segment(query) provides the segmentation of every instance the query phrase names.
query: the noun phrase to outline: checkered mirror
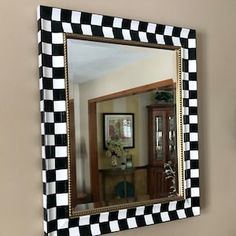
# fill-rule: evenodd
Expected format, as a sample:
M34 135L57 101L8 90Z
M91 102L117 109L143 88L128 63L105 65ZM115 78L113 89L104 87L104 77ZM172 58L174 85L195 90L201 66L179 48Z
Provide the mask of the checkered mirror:
M64 9L42 6L38 6L38 34L39 56L39 77L42 147L43 175L43 197L44 219L44 235L55 236L100 235L124 230L200 215L200 207L199 168L198 143L197 89L196 42L196 34L195 30L184 28L115 17ZM71 193L70 186L71 176L68 141L68 104L66 91L67 57L65 47L65 40L68 35L76 35L81 38L86 37L114 40L138 44L158 45L158 47L175 48L180 51L179 56L181 70L179 74L181 81L181 92L180 97L181 115L179 132L181 129L183 158L182 165L184 179L182 185L185 198L177 199L170 198L162 202L146 202L142 204L103 211L99 211L77 216L71 214ZM165 165L167 175L171 173L171 165ZM117 186L117 191L122 196L121 188L123 183ZM133 191L131 186L129 190L131 195Z

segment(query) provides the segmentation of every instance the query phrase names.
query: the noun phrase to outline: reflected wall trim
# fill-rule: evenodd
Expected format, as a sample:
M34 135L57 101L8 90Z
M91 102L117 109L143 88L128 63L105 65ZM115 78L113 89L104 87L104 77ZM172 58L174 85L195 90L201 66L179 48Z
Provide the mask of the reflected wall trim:
M84 236L97 235L180 219L200 215L199 165L198 160L198 140L197 95L196 52L196 39L195 30L158 24L130 20L121 18L68 10L43 6L38 6L38 33L39 55L39 74L41 122L43 174L43 191L44 225L45 235L72 236L80 235ZM182 56L182 73L183 121L185 188L186 199L184 200L138 207L93 215L82 216L76 219L69 219L68 188L68 176L66 112L64 52L64 33L73 33L83 35L88 35L147 43L181 47L183 51Z

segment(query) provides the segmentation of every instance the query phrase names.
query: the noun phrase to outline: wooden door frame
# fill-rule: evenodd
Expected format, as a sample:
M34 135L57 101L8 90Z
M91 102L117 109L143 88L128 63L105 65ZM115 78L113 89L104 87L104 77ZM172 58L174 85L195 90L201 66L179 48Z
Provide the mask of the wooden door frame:
M88 100L88 118L89 124L88 122L89 134L89 143L90 169L91 185L92 199L97 208L100 206L100 186L99 179L98 160L97 137L97 111L96 107L97 103L122 97L129 96L146 92L162 88L162 89L171 87L176 86L172 79L167 79L161 81L125 90L102 96Z

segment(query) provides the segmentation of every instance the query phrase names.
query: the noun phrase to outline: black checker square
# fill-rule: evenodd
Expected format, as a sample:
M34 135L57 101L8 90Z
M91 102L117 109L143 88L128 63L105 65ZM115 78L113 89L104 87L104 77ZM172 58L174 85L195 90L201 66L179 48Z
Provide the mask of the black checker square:
M64 56L64 45L62 44L52 44L52 54L56 56Z
M59 33L63 31L63 28L61 22L56 21L52 21L51 27L52 29L52 33Z
M103 32L101 27L99 26L94 25L94 26L91 27L92 31L92 33L95 37L96 36L102 37L103 36Z
M61 20L62 22L71 23L72 12L69 10L62 9L61 12Z
M155 32L153 33L147 32L149 23L141 21L137 21L138 28L131 27L132 20L108 16L98 15L101 19L101 25L96 25L92 24L92 18L93 14L43 6L39 6L38 29L40 35L38 42L38 54L42 61L42 65L39 66L39 76L41 79L40 97L41 105L41 121L44 133L41 134L43 155L42 163L44 179L43 186L43 192L46 203L44 210L44 222L46 229L44 235L66 236L70 234L70 230L75 230L81 236L92 236L99 233L103 234L144 226L151 223L162 223L165 216L173 220L179 219L178 211L185 211L181 218L185 217L189 217L200 214L200 198L195 196L191 196L192 191L196 193L199 189L199 180L196 176L191 178L191 170L199 170L199 163L195 156L193 161L191 158L191 151L198 152L198 141L195 141L198 130L198 124L192 124L191 122L196 120L198 110L195 101L189 101L189 99L197 99L197 89L190 89L189 81L197 81L197 72L189 72L189 60L196 63L196 48L189 48L189 39L196 39L196 31L174 26L172 31L166 35L164 34L170 26L159 24L154 24ZM66 101L65 89L60 87L63 83L58 79L65 80L65 70L64 66L58 67L53 67L52 56L60 56L64 57L64 47L63 43L56 43L55 34L52 41L52 33L70 33L63 30L71 29L74 34L84 35L91 34L94 36L104 37L104 27L110 27L112 31L114 39L123 40L126 32L131 35L131 40L135 42L141 42L140 35L145 33L149 43L157 44L157 37L164 40L163 44L169 46L180 46L175 44L180 42L182 48L187 49L187 56L183 55L182 62L183 106L189 109L183 109L183 122L186 128L190 127L187 133L183 128L184 134L184 142L187 148L184 152L184 160L188 165L188 169L185 170L185 181L189 183L185 190L187 199L176 201L176 210L169 211L170 203L160 203L160 208L153 205L145 206L142 215L137 215L137 208L134 207L127 210L126 218L118 219L119 211L108 212L108 218L103 219L103 214L88 215L88 223L81 225L79 219L75 219L69 218L69 207L67 202L63 202L68 193L68 180L56 179L56 171L68 171L68 157L66 152L67 146L67 134L61 133L55 130L55 124L60 123L66 123L66 110L58 111L54 111L54 101ZM47 20L51 25L51 32L42 29L42 20ZM61 228L58 222L60 220L68 219L68 228ZM47 186L55 186L55 194L48 194ZM47 160L56 165L54 169L49 169ZM150 222L144 220L147 215L151 215ZM50 216L47 214L56 214L56 219ZM92 232L98 226L100 232ZM80 18L76 19L71 20L75 15ZM89 28L84 27L82 32L81 25L85 25ZM67 27L63 28L63 23L66 23ZM51 73L43 73L45 69ZM52 90L45 92L45 90Z
M102 26L111 27L113 26L114 18L115 17L105 16L102 18Z

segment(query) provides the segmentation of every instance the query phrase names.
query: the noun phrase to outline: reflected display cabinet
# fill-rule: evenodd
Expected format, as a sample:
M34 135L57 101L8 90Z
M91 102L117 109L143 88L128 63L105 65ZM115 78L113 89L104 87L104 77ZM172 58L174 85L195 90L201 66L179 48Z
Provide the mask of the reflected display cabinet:
M175 110L175 106L172 104L159 104L157 105L152 105L147 107L148 111L148 140L149 150L148 179L148 191L151 197L151 198L155 198L168 197L170 192L171 184L169 179L166 179L166 177L164 165L167 163L171 163L172 168L175 170L176 163L176 129Z

